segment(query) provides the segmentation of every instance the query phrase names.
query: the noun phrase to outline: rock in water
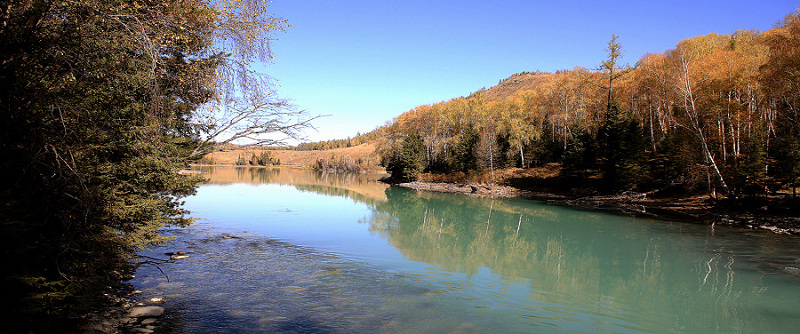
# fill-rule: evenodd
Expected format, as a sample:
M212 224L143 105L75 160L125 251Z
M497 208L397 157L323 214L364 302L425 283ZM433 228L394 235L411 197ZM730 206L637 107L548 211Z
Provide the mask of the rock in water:
M159 306L138 306L132 308L129 312L129 316L134 318L151 317L158 317L162 315L164 311L164 308Z

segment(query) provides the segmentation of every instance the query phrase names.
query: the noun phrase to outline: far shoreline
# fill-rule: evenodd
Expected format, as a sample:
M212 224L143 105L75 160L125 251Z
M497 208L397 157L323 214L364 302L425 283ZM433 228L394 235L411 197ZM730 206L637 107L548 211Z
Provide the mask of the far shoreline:
M765 230L777 234L800 235L800 217L785 216L768 214L760 215L749 213L738 213L712 206L704 196L680 197L657 199L647 198L646 194L628 192L623 194L574 197L551 192L531 191L503 185L489 185L474 183L454 183L423 181L394 182L383 180L391 185L415 190L465 194L472 196L484 196L518 198L540 201L548 204L587 210L607 212L660 219L668 219L694 222L713 226L717 224L750 230Z
M710 225L721 225L750 230L764 230L777 234L800 235L800 218L786 215L778 215L767 212L760 214L736 212L711 204L708 195L701 195L680 197L654 198L643 193L628 192L620 194L607 194L587 196L571 196L566 194L543 190L526 190L507 185L472 182L440 182L421 180L406 182L400 182L391 179L390 174L383 169L378 167L360 172L350 172L369 176L375 181L383 182L394 186L421 191L456 193L473 196L481 196L519 198L540 201L548 204L586 210L599 211L651 218L687 221ZM309 166L294 164L270 165L192 164L189 168L204 167L269 168L282 168L315 170ZM347 172L325 171L331 173L349 173Z

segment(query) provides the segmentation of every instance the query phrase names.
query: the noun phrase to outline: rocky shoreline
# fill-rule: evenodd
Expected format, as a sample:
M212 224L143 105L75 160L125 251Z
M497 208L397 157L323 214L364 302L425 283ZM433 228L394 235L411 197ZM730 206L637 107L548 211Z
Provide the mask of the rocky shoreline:
M394 184L397 186L420 191L429 191L466 194L470 195L502 197L516 197L542 201L548 204L614 212L657 218L670 219L690 220L714 225L718 224L747 229L758 229L780 234L800 235L800 217L790 217L767 213L759 214L734 212L715 208L704 199L699 197L689 198L670 198L654 199L646 193L628 192L616 195L572 197L555 193L527 191L513 187L500 185L467 184L419 181Z
M103 294L105 307L85 315L80 320L74 332L81 333L106 334L131 333L154 333L162 324L162 317L166 309L160 305L168 301L159 297L155 297L140 301L137 297L143 291L135 290L131 284L120 282L117 287L106 287L107 291ZM193 252L184 252L180 251L175 253L165 253L170 260L150 259L146 261L156 260L160 263L173 262L188 259ZM223 234L223 239L228 234Z
M142 291L132 290L131 285L123 284L124 288L104 294L107 306L83 316L75 332L80 333L112 334L119 333L154 333L160 324L160 319L164 312L164 307L156 305L166 301L154 298L146 302L136 301L136 295Z

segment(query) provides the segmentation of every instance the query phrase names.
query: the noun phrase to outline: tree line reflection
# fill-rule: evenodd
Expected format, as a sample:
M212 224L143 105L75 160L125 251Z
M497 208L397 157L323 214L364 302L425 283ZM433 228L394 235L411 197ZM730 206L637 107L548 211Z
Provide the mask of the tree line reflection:
M485 267L504 281L525 282L529 287L525 303L544 312L554 305L569 308L549 311L561 317L566 311L614 319L615 325L631 329L652 331L675 329L739 331L754 324L749 318L762 316L748 304L772 298L783 300L781 294L766 296L764 273L752 271L740 276L736 268L740 250L717 246L711 240L706 227L685 223L666 223L544 205L525 200L480 198L448 194L418 192L401 189L387 189L387 201L376 204L367 222L371 231L379 233L410 260L428 263L444 270L473 276ZM797 296L797 288L787 292Z
M770 321L776 313L800 309L800 294L797 287L798 280L781 272L788 265L771 259L787 258L786 263L800 259L796 239L775 239L688 223L674 223L563 208L521 199L497 199L392 188L357 175L328 174L301 170L257 168L217 169L209 173L212 183L252 182L290 184L301 190L329 196L342 196L370 206L371 213L360 220L370 231L384 239L410 260L427 263L442 271L463 274L470 279L486 268L499 279L512 285L523 285L526 292L521 296L506 296L503 305L532 322L551 321L557 322L572 318L597 318L598 330L611 326L617 329L651 331L716 332L783 331L787 325L786 321ZM799 317L784 317L790 325L800 325Z

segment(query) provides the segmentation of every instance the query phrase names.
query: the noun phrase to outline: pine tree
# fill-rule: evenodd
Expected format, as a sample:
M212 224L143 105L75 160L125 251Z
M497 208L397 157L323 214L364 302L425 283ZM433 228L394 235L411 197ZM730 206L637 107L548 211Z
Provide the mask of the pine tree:
M467 173L466 172L478 169L478 160L476 156L476 150L479 140L479 136L475 128L472 123L469 123L461 134L455 150L455 155L452 163L453 169Z
M190 223L179 199L193 193L199 178L177 174L194 158L203 143L201 133L208 133L214 126L193 122L199 107L221 94L216 71L226 64L247 64L230 61L233 53L220 50L214 38L225 34L222 20L246 18L246 8L238 7L224 13L205 1L160 1L86 0L64 1L35 0L2 2L0 9L0 107L0 233L6 240L2 246L0 293L2 297L2 323L21 328L3 328L10 331L50 331L53 324L86 311L105 286L112 285L133 269L137 249L170 240L157 232L165 224L184 226ZM256 37L272 28L264 24L251 26Z
M409 134L403 141L401 150L397 156L388 164L387 169L391 171L392 177L397 180L407 181L416 179L420 173L424 171L427 165L424 153L424 147L422 139L418 134Z

